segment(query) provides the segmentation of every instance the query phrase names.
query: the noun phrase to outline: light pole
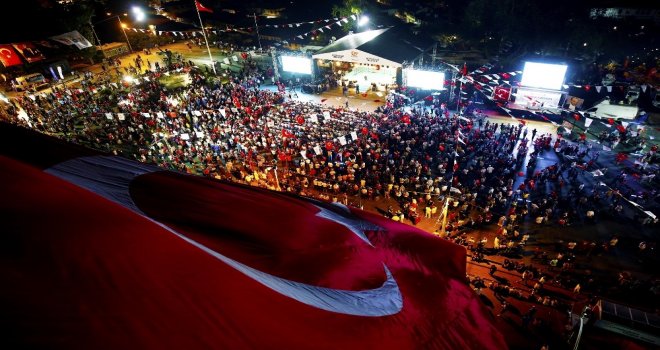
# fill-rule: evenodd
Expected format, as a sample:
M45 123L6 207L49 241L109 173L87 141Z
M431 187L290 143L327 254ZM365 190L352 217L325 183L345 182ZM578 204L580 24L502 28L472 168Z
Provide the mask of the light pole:
M101 46L102 44L100 40L90 19L89 24L91 28L94 38L95 38L98 45Z
M125 30L127 26L124 22L123 24L119 19L119 16L117 16L120 26L124 35L129 48L129 50L132 54L133 50L128 37Z
M120 27L122 31L128 46L131 53L133 52L130 42L125 30L127 26L125 23L122 23L119 15L115 15L115 16L110 17L94 23L93 25L92 23L92 29L94 29L94 24L98 24L112 19L116 18Z
M261 53L262 49L260 37L259 28L258 26L256 13L253 13L253 17L255 25L257 37L258 38L259 50Z

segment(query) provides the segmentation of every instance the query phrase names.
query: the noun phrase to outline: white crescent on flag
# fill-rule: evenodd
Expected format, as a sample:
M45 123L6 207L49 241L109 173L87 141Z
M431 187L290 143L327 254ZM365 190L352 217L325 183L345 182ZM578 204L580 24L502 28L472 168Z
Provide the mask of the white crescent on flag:
M358 291L341 290L315 286L285 279L252 268L217 252L201 243L150 217L137 207L128 190L132 180L144 174L164 171L157 167L138 163L118 157L104 156L92 156L72 159L56 165L46 170L46 172L79 186L119 204L152 221L183 240L231 266L249 277L279 293L298 301L317 308L343 314L359 316L386 316L398 313L403 307L403 299L397 284L388 268L383 264L386 280L381 286L375 289ZM339 214L330 210L316 206L320 210L316 215L344 226L364 242L372 246L364 231L369 230L376 231L382 228L363 220ZM348 208L341 206L342 210L348 214Z

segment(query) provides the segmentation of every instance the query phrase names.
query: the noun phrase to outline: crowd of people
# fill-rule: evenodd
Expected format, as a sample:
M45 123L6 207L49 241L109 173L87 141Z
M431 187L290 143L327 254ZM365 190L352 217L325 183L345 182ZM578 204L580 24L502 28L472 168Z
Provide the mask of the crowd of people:
M370 203L384 215L399 221L418 225L422 218L434 221L437 234L469 247L476 262L486 262L485 255L503 255L510 259L519 258L535 231L529 227L591 225L605 218L630 216L636 209L625 204L627 200L618 186L625 184L626 178L602 185L585 180L595 168L600 153L585 143L577 144L548 133L540 133L523 124L495 123L485 119L451 113L443 104L411 105L404 95L394 92L388 95L385 105L372 112L330 107L324 104L295 101L277 89L262 89L262 84L270 79L267 72L257 67L248 57L240 71L224 83L210 79L190 62L155 64L136 61L136 75L144 71L136 82L112 82L86 77L81 88L54 87L52 92L17 98L3 113L12 122L100 150L179 171L192 173L360 206ZM508 259L505 268L518 271L526 286L532 284L525 294L502 281L493 280L488 286L499 296L526 299L542 305L564 309L566 302L543 294L543 283L551 280L561 287L584 292L608 293L609 281L601 280L575 267L575 255L596 255L599 249L615 248L608 243L580 242L559 243L554 251L535 251L535 264L521 267ZM189 85L168 90L158 79L171 73L188 76ZM493 243L473 240L472 230L484 229L495 226ZM658 281L649 280L634 284L636 289L643 284L655 297L660 291ZM558 160L540 167L539 156ZM658 196L657 189L644 194L650 202ZM470 279L477 289L487 285L480 279ZM619 285L632 288L632 283Z

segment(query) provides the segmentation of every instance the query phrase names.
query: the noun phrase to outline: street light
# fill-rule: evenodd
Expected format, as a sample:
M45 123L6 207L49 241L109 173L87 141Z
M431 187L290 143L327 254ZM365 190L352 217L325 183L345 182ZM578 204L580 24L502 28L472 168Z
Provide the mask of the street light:
M125 30L127 27L128 26L124 23L122 23L118 15L117 18L121 28L124 35L129 48L129 50L131 53L133 52L132 47L130 43L130 41L127 35Z
M122 23L119 15L115 15L115 16L110 17L92 24L92 29L94 24L98 24L112 19L116 18L121 28L125 38L130 51L131 52L133 52L132 47L129 40L125 30L128 26L124 23Z
M360 16L360 18L358 22L358 26L363 26L369 23L370 20L368 16Z

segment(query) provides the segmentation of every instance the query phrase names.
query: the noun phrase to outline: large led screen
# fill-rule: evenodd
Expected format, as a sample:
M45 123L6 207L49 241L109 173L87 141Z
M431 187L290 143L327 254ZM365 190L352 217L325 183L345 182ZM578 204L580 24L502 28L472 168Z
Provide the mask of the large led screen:
M445 77L443 72L426 71L416 70L406 70L406 74L407 84L410 87L415 87L426 90L442 90L444 85L444 81Z
M282 66L284 71L296 73L307 74L312 74L312 63L311 59L303 57L289 56L281 56Z
M566 65L549 64L532 62L526 62L524 68L521 83L522 86L556 90L560 90L564 81L567 68Z

